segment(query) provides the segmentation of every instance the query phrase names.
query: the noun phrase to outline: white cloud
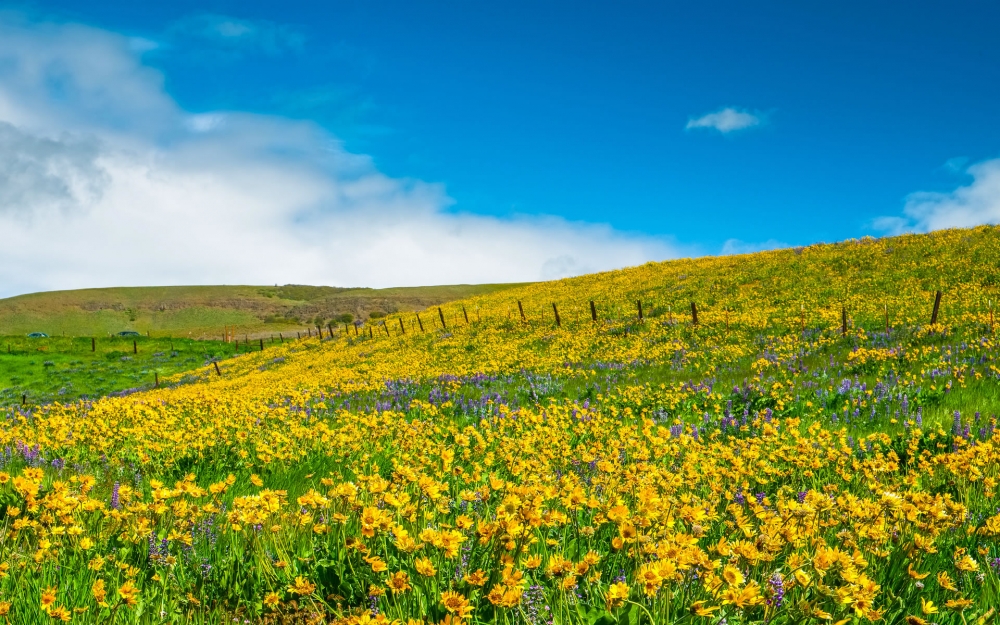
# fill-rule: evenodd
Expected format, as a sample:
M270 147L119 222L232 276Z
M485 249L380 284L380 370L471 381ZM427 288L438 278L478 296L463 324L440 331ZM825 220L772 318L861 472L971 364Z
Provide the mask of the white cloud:
M726 240L721 249L720 255L736 255L753 253L759 251L779 249L790 247L786 244L772 239L762 242L746 242L734 238Z
M182 110L163 90L163 76L146 66L127 37L78 25L22 24L0 22L0 295L50 289L121 285L299 283L378 286L539 280L630 265L677 255L663 240L621 233L605 226L570 222L555 217L496 218L456 212L442 185L391 178L376 170L370 157L346 152L338 141L313 124L231 111L194 113Z
M194 39L208 45L234 51L238 50L257 51L271 56L289 52L301 52L305 42L304 35L291 26L264 20L249 20L211 13L200 13L185 17L173 23L169 29L169 35L183 39Z
M207 113L205 114L197 114L188 116L185 120L185 124L192 130L196 132L208 132L220 126L225 121L226 117L224 114L216 113Z
M723 134L758 126L766 122L763 113L749 111L731 107L727 107L697 118L690 118L684 129L690 130L695 129L711 129Z
M45 138L26 133L7 123L0 122L0 214L30 219L32 211L45 210L58 212L98 198L102 192L107 180L103 170L96 162L99 151L94 142L69 136L58 138Z
M972 178L971 182L946 193L930 192L916 192L907 197L902 216L881 217L873 221L873 228L893 234L908 232L924 232L948 228L970 227L985 224L1000 224L1000 159L991 159L973 165L964 170Z

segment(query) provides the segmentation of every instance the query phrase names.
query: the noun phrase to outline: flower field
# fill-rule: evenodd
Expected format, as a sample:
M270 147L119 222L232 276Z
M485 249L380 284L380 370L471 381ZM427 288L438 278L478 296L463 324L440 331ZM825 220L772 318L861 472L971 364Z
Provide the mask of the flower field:
M992 307L1000 293L1000 228L983 227L734 256L681 260L515 288L334 331L239 356L125 397L4 410L0 437L0 617L11 623L447 623L559 624L720 623L995 623L1000 602L1000 435L996 434L1000 379Z

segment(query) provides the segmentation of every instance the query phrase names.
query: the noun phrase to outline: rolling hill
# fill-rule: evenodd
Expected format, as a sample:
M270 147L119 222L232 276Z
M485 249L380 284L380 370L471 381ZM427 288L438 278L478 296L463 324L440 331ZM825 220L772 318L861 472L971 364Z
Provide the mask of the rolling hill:
M154 336L172 336L219 339L227 326L238 336L265 337L280 332L293 332L335 320L342 321L361 320L402 311L417 310L444 302L493 292L520 285L510 284L488 285L451 285L378 289L296 285L274 286L184 286L101 288L33 293L0 300L0 335L21 335L33 332L71 336L104 336L124 330L133 330Z

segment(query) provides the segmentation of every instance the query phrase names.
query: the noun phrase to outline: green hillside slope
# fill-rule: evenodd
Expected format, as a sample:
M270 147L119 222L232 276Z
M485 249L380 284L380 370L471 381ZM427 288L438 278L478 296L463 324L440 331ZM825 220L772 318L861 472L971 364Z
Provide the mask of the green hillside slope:
M420 309L447 301L501 290L515 285L493 285L453 285L376 289L291 285L270 287L252 286L189 286L105 288L35 293L0 300L0 335L22 335L32 332L71 336L104 336L124 330L134 330L146 335L220 339L226 326L238 335L267 336L279 332L291 332L336 319L367 319L370 315Z

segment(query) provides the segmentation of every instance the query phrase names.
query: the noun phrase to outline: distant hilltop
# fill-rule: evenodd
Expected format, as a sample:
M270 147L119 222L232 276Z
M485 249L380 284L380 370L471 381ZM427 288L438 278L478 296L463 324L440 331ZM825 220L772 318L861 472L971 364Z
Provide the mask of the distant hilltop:
M298 285L273 286L189 286L101 288L33 293L0 300L0 335L23 335L34 332L71 336L104 336L128 330L156 336L179 336L195 338L220 338L225 330L237 335L264 336L279 332L292 332L313 326L364 320L402 311L417 310L457 299L489 293L519 285L515 284L490 284L486 285L450 285L377 289Z

